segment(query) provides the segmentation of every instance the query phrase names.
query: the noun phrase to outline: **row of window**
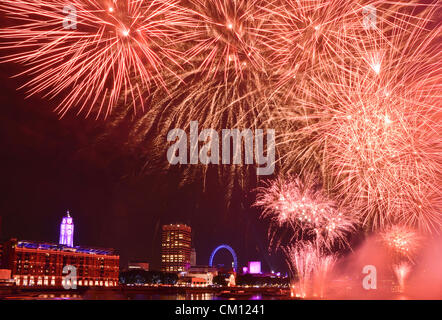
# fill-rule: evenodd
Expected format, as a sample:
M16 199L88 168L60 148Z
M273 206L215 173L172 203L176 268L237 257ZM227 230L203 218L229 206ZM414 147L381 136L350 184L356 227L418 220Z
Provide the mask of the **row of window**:
M80 263L88 264L97 263L104 264L106 260L102 257L99 258L95 257L88 257L62 256L58 255L34 254L22 254L18 253L16 260L19 261L41 261L50 262L48 261L56 262L57 260L70 261L77 261ZM117 261L116 259L105 259L111 262Z
M182 266L177 267L175 266L166 266L168 267L163 267L163 270L167 272L180 272L185 271L185 268Z
M36 277L30 276L32 277L25 276L21 277L19 276L15 276L14 279L17 286L56 286L56 282L55 277L48 278L50 277ZM111 286L115 286L118 284L117 281L99 280L89 280L74 280L72 282L69 280L62 280L61 283L63 287L66 283L69 286L73 285L77 286L103 286L107 287Z

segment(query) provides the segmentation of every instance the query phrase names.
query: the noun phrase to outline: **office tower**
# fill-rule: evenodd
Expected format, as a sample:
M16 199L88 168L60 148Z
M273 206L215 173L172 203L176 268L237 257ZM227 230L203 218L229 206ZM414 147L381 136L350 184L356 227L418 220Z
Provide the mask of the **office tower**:
M182 272L187 270L190 266L191 246L191 228L184 224L178 224L163 225L162 232L161 269L162 271L169 272Z

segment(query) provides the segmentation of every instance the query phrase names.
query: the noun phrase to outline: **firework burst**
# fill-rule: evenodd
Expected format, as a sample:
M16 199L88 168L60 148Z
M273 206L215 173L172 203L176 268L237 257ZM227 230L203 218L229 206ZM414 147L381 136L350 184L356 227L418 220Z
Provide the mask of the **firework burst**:
M394 223L402 223L427 231L438 231L441 226L441 201L439 184L441 177L440 132L440 75L442 70L440 60L439 28L427 29L434 12L434 6L415 16L399 11L387 30L365 35L366 41L357 42L354 53L342 56L341 63L332 63L319 74L314 74L303 80L302 94L294 94L291 106L281 106L281 119L288 124L281 137L288 144L285 166L287 170L297 169L321 173L326 187L344 205L352 206L363 215L363 224L374 229Z
M413 230L409 228L402 226L396 225L389 228L385 231L381 233L381 238L385 246L394 253L400 257L405 257L411 260L416 253L420 246L421 241L421 237Z
M350 214L338 206L336 202L325 196L319 184L310 179L305 183L299 178L283 179L279 178L269 183L266 187L259 188L257 198L255 205L263 209L262 216L270 218L278 229L282 226L287 226L294 232L296 239L301 239L306 238L314 240L318 247L330 249L334 244L343 245L347 244L347 236L354 231L358 221L357 216Z
M264 129L270 127L269 121L278 101L271 97L272 81L267 73L265 58L262 53L264 20L269 16L261 9L265 1L250 0L246 1L226 0L206 1L190 0L181 3L187 10L191 28L186 30L186 42L182 44L180 51L185 52L186 61L179 72L179 79L168 78L168 92L157 90L149 96L151 108L147 113L134 121L130 144L134 146L145 142L146 138L152 133L159 138L154 140L155 147L146 151L149 157L165 159L164 139L170 129L178 128L188 131L191 121L197 121L202 129L213 129L219 132L224 129ZM216 169L219 179L224 185L227 180L228 199L233 189L233 184L238 183L242 189L254 184L253 173L249 172L250 166L241 165L229 166L218 165ZM183 182L202 178L204 182L211 166L202 165L184 169ZM115 122L117 128L122 118L118 116ZM127 110L125 119L130 118L130 110Z
M263 34L269 35L263 38L273 70L279 80L277 88L287 84L289 89L298 93L302 79L313 72L321 72L324 67L341 59L341 52L350 52L356 41L356 35L363 28L362 5L351 1L345 1L339 0L335 1L290 0L286 1L269 1L263 10L267 12L271 18L266 21L266 28L263 28Z
M204 72L208 78L222 74L227 82L229 78L229 73L233 73L236 77L241 77L244 71L252 68L256 72L266 72L265 65L265 58L262 53L263 41L263 27L267 15L263 9L265 1L259 0L216 0L212 1L196 0L188 0L187 4L193 21L193 27L189 34L188 51L189 61L195 68Z
M175 74L174 70L179 64L178 51L170 45L184 41L185 36L179 29L186 25L182 10L175 0L154 0L150 1L132 0L123 1L109 0L71 0L67 6L66 1L54 0L0 0L0 8L10 20L17 21L15 25L0 30L0 38L4 41L0 47L8 53L2 57L2 62L16 62L24 65L25 69L24 73L32 78L23 86L28 88L28 95L42 94L51 98L63 97L56 111L62 116L73 107L78 107L78 113L85 111L88 116L94 110L99 117L102 113L106 117L117 103L126 104L135 108L137 104L144 108L143 92L151 85L166 87L162 74L169 72Z
M61 100L57 111L61 116L74 107L81 113L108 116L117 105L122 111L111 126L118 128L119 121L132 117L136 105L149 111L131 121L130 144L140 146L152 132L157 138L154 149L140 148L144 153L164 155L165 132L176 127L187 129L191 121L198 121L202 127L218 130L226 128L276 128L279 134L282 174L292 171L320 175L327 195L363 217L364 226L375 229L397 222L426 231L441 230L442 199L440 195L441 167L440 108L441 74L440 25L432 26L438 2L424 6L414 2L289 0L184 0L72 0L68 7L63 0L0 0L0 10L13 25L0 28L1 49L5 52L0 61L21 63L28 80L24 86L30 95L40 94ZM315 232L318 238L336 239L336 226L348 220L348 215L340 210L315 205L327 199L311 198L305 216L284 210L274 221L288 221L301 230ZM246 181L249 176L243 165L221 168L223 178ZM376 22L370 25L364 17L368 7L374 9ZM296 194L287 206L301 199Z

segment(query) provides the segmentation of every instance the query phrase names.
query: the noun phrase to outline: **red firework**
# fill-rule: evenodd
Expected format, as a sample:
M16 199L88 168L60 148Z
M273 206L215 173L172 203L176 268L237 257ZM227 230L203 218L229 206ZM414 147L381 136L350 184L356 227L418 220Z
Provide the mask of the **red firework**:
M337 203L326 196L320 186L312 180L305 183L300 178L283 179L279 178L271 182L265 187L259 189L255 206L261 207L263 210L262 216L271 218L279 230L281 226L288 226L294 233L299 240L304 237L313 238L318 247L329 249L336 244L343 245L347 245L347 236L354 231L358 221L357 215L351 214L339 207Z
M378 18L388 26L359 35L361 41L355 41L352 49L342 51L321 65L320 72L313 72L307 77L302 78L295 91L288 89L286 95L292 99L291 104L281 106L280 119L289 124L281 137L287 144L287 154L283 165L289 170L296 166L302 167L306 171L321 172L327 188L343 205L352 207L362 214L364 224L370 229L383 228L393 223L400 223L428 232L440 231L442 224L440 186L442 171L441 164L440 111L441 70L440 27L429 27L434 16L435 6L424 7L418 15L410 7L396 8L393 13L381 6L378 11Z
M111 0L73 0L68 2L61 0L0 0L0 9L9 18L16 21L15 25L0 30L1 48L8 50L8 54L1 59L2 62L14 61L22 64L26 67L23 73L33 77L23 86L28 88L29 95L40 93L52 98L59 96L63 98L57 110L60 115L64 115L71 107L79 106L78 114L85 109L88 116L93 110L99 116L102 112L107 116L117 102L128 100L134 108L137 102L144 108L141 92L153 84L157 86L166 86L161 76L165 72L170 72L179 62L177 50L170 45L182 42L185 37L179 28L186 24L183 14L177 0L154 0L150 1L132 0L121 1Z
M412 259L415 254L420 246L421 242L421 238L418 233L408 227L396 225L389 228L385 231L381 233L381 238L384 244L391 250L396 254Z
M262 53L263 24L267 15L262 8L266 1L259 0L215 0L211 1L199 0L190 0L185 2L190 10L193 23L192 28L189 32L189 48L187 52L189 56L189 62L196 68L206 73L208 78L221 71L227 81L229 72L233 72L235 76L241 76L244 71L251 68L256 72L265 72L264 57Z
M332 270L337 260L337 256L333 254L325 254L311 243L301 241L294 245L286 248L285 251L288 265L292 274L292 278L297 280L292 284L291 291L291 295L302 298L314 296L324 297L325 293L326 284L329 279Z

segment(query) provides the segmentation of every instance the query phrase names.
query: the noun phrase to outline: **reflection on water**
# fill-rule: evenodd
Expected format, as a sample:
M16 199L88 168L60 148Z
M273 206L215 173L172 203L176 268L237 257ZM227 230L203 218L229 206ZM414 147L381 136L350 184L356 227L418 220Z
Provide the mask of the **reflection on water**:
M249 296L244 296L240 298L224 296L212 292L188 293L172 293L132 292L110 291L97 291L91 290L83 293L48 292L31 292L15 294L5 295L0 294L0 300L263 300L288 299L288 297L282 296L277 297L264 295L259 293L254 293ZM386 299L401 300L407 300L411 298L403 294L386 297Z
M206 292L208 293L181 293L171 294L139 293L108 292L100 292L91 291L80 294L76 293L67 294L65 293L24 293L0 297L0 299L13 300L236 300L236 298L229 298L221 297L214 293ZM249 297L242 300L260 300L264 297L260 294L254 294Z
M84 299L81 294L51 293L27 293L25 294L20 294L10 295L0 296L0 300L82 300Z

